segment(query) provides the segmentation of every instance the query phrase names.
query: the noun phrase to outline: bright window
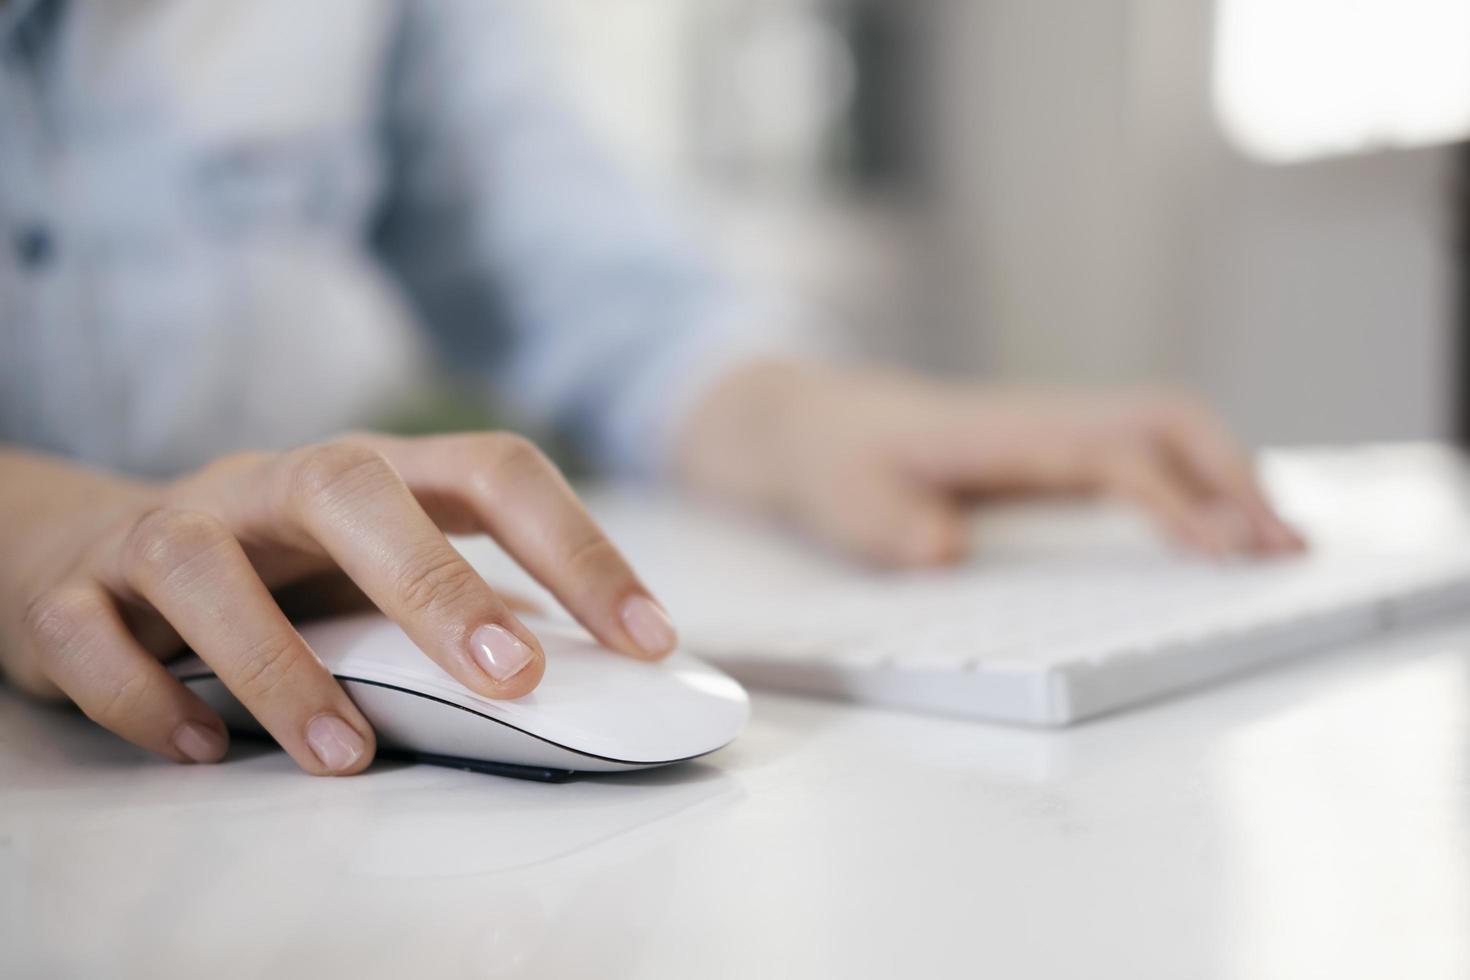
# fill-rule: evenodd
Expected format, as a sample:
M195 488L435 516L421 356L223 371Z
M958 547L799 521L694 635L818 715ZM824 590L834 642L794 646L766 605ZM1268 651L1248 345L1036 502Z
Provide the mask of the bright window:
M1228 137L1246 154L1265 161L1284 163L1391 147L1420 146L1454 141L1470 135L1470 0L1217 0L1213 88L1216 113Z

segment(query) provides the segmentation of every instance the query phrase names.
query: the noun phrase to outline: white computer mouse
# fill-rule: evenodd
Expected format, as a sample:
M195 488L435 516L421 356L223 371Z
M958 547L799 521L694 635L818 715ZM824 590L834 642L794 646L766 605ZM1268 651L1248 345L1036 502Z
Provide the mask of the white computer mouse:
M381 755L404 754L427 761L532 778L555 779L577 772L610 772L659 766L703 756L731 742L749 720L749 697L736 680L679 651L659 663L640 662L608 651L576 626L523 616L547 653L545 675L534 692L516 700L490 700L471 692L422 653L395 623L378 613L369 613L306 624L300 634L349 693L377 733ZM170 670L212 706L232 729L260 732L259 726L203 661L191 654L171 663Z

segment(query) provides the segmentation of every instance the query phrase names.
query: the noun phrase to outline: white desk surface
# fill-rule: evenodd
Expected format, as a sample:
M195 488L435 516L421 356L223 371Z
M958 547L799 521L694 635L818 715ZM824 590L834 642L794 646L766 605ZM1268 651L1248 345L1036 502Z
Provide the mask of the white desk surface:
M4 976L212 976L777 977L1466 978L1470 967L1470 618L1295 662L1206 691L1057 733L1020 731L759 694L748 734L707 761L649 774L544 785L420 766L382 764L355 780L309 779L276 751L249 747L218 767L178 768L135 751L72 714L31 706L0 690L0 973Z

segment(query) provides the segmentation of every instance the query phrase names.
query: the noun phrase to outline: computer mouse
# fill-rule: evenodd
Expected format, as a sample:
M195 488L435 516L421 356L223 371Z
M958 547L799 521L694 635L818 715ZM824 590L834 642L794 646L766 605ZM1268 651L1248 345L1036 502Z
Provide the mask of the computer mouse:
M523 616L523 621L539 637L547 658L543 679L534 692L516 700L492 700L471 692L421 652L395 623L376 612L314 622L300 627L302 636L342 685L377 732L380 755L404 755L424 761L551 781L576 773L635 770L689 760L723 747L740 733L749 719L749 699L743 688L726 674L680 651L657 663L637 661L610 651L573 625ZM170 670L215 709L232 730L260 733L262 729L202 660L191 654L170 663Z

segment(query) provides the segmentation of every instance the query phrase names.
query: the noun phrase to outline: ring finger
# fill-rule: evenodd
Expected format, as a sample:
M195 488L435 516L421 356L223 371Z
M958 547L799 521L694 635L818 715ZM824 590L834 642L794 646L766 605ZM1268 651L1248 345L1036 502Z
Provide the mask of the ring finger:
M122 549L122 577L127 585L162 614L235 696L303 769L321 775L357 773L371 761L375 747L372 730L350 699L281 612L236 539L221 522L203 514L163 510L145 516L131 531Z

